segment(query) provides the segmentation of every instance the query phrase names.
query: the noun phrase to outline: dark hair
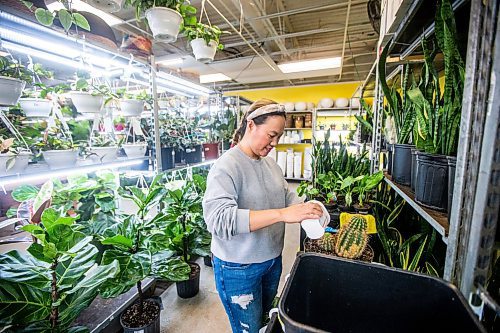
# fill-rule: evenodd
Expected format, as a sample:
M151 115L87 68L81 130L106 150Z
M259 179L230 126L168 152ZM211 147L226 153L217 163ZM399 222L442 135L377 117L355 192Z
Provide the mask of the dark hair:
M266 106L272 104L277 104L277 102L269 99L264 98L258 100L251 104L248 110L245 114L241 120L240 126L238 128L234 133L232 142L234 146L242 139L245 133L247 125L247 117L254 111L261 107ZM267 118L273 116L277 115L285 117L285 112L276 111L278 112L273 112L259 116L253 119L253 120L256 125L260 125L266 122Z

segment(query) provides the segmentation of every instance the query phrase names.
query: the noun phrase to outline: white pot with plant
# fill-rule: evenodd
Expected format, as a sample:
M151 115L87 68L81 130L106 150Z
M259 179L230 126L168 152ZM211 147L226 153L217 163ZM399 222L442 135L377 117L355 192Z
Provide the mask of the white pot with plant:
M184 26L194 25L196 22L196 8L190 5L188 0L157 0L153 1L147 0L125 0L125 7L130 6L135 7L137 20L140 20L141 14L144 12L153 36L155 40L168 43L172 43L176 41L182 22Z
M119 98L120 114L125 117L140 117L144 109L146 103L150 105L152 104L152 97L144 90L139 92L133 93L122 91L118 91L114 94Z
M94 85L88 73L80 72L77 75L77 81L72 86L72 90L67 94L68 96L79 113L86 114L97 114L105 112L104 105L104 97L110 94L110 89L105 85Z
M137 158L144 157L146 153L147 149L147 143L145 142L137 142L135 143L130 143L122 144L122 146L128 158Z
M213 25L209 25L198 22L197 25L185 27L184 31L191 45L196 60L205 63L209 63L213 61L217 50L222 50L224 45L220 43L220 37L222 33L229 33L225 31L221 31L219 27Z
M27 70L24 66L15 62L9 58L4 56L0 56L0 106L9 106L16 105L26 84L26 81L30 82L32 80L31 76L31 72Z
M55 169L68 168L73 167L76 163L78 155L78 151L72 142L62 139L54 138L50 138L47 142L42 145L38 145L41 149L43 157L50 169Z
M106 135L99 135L91 139L91 144L88 149L89 154L88 157L95 163L107 163L111 162L116 161L118 149L118 145L116 143L113 139Z
M0 177L10 175L21 173L25 170L32 156L31 152L27 150L22 150L21 147L16 147L14 138L2 139L4 138L0 137Z
M54 98L57 98L57 94L64 92L69 87L63 84L61 85L57 85L53 87L49 87L42 83L38 83L34 85L40 89L25 90L22 96L19 101L20 106L23 111L28 118L46 118L50 116L52 110Z

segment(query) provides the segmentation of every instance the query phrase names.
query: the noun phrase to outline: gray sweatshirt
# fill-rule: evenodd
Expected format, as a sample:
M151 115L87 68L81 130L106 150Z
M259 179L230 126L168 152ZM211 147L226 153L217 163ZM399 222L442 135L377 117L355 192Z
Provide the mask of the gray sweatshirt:
M211 250L215 256L225 261L245 264L254 263L260 263L277 257L282 253L285 227L284 222L279 222L253 232L249 230L249 211L283 208L301 201L295 192L290 191L280 168L273 159L267 157L257 160L251 159L237 146L224 153L214 164L208 174L207 187L203 201L203 213L208 229L212 235Z

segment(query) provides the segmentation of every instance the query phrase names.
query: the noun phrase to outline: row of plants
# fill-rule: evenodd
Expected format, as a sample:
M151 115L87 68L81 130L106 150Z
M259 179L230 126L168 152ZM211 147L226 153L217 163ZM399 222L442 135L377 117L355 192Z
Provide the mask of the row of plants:
M202 216L201 201L206 184L204 175L194 174L191 180L175 179L161 174L146 182L147 186L132 185L119 187L120 181L114 173L102 171L92 176L70 176L66 182L49 181L40 188L29 185L22 186L12 191L12 197L20 203L14 213L26 221L22 229L33 236L33 241L26 254L16 250L0 255L2 270L0 289L0 323L9 331L65 331L74 332L87 331L81 327L71 327L72 323L85 308L99 295L104 298L114 298L135 287L140 299L122 313L121 322L127 329L159 324L160 305L156 299L148 299L142 289L142 281L148 277L177 282L179 297L193 297L197 292L197 286L190 286L199 276L199 268L192 261L195 256L209 256L210 235L205 228ZM133 213L125 214L119 208L126 200L137 207Z

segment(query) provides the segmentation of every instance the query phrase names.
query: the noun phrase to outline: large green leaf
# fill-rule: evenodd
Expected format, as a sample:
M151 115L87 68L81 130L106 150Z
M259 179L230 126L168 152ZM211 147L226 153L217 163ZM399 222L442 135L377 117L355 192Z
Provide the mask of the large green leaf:
M40 208L42 204L51 199L53 192L53 185L52 181L49 180L43 184L40 190L35 198L33 202L33 212L35 212Z
M67 251L77 244L80 241L85 238L85 234L75 230L70 226L63 224L57 224L47 230L48 237L46 241L54 243L58 251L63 252Z
M51 295L49 291L36 288L25 284L1 280L0 278L0 325L7 325L13 323L19 324L24 323L28 323L45 319L50 314L51 304Z
M172 281L183 281L189 279L189 274L191 270L190 266L186 263L179 257L171 257L173 252L169 251L161 251L163 252L156 253L153 257L152 274L156 277L167 280Z
M35 198L39 191L39 190L36 186L28 185L22 185L13 190L11 195L14 200L18 202L20 202Z
M110 237L103 240L100 242L104 245L112 245L124 250L128 250L132 248L133 246L133 240L122 235L117 235Z
M65 31L69 31L69 30L73 23L73 20L71 14L65 9L60 9L57 14L59 20Z
M42 8L37 8L35 11L35 16L38 21L42 24L46 26L51 26L53 23L54 17L52 13L48 10L46 10Z
M105 298L115 297L127 291L139 281L150 275L151 271L151 253L148 251L144 251L133 254L124 251L116 250L106 250L103 255L102 260L102 264L105 265L117 260L119 263L120 271L116 278L105 282L101 287L101 295Z
M49 289L51 278L49 269L50 265L47 263L40 262L28 255L22 254L16 250L13 250L1 255L0 256L0 281L9 281L15 283L21 283L32 286L38 289Z
M95 263L98 251L94 245L86 244L84 247L75 252L75 255L67 260L58 264L56 268L58 290L62 291L71 288Z
M73 13L72 16L73 16L73 20L77 26L88 31L90 31L90 27L89 23L86 18L82 15L78 13Z

